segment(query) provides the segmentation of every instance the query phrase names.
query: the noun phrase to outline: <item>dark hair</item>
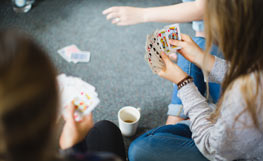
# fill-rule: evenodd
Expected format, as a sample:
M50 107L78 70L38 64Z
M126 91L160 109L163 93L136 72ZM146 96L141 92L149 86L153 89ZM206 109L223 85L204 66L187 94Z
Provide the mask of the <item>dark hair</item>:
M47 54L33 39L24 33L14 30L5 30L0 32L0 149L0 153L4 154L10 161L39 161L46 160L49 156L49 149L51 137L53 136L53 128L56 119L58 100L58 92L56 80L56 71Z

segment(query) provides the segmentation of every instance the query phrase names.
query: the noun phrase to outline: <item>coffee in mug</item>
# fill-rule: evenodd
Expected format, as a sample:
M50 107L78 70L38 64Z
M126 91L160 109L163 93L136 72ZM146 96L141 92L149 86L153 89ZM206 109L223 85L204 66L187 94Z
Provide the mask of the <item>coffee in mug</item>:
M140 117L140 108L136 108L131 106L127 106L122 108L121 108L118 113L118 115L119 127L123 136L131 136L135 134L137 129Z

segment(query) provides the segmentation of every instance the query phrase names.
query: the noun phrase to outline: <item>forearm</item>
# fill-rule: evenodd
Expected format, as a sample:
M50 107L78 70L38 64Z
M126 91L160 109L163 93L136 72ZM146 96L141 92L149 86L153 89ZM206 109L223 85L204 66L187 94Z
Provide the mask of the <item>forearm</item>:
M196 0L198 1L182 3L174 5L161 7L147 8L144 9L144 22L158 22L177 23L188 22L197 20L201 20L203 19L204 7L203 0Z
M211 72L214 66L215 62L215 56L211 55L212 54L205 55L204 51L203 54L199 56L195 59L194 59L193 63L199 67L200 68L204 70L209 73Z

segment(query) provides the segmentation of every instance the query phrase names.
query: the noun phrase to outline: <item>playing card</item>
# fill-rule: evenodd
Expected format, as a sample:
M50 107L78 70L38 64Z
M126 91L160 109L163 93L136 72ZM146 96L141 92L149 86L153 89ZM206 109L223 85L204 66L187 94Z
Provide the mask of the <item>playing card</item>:
M149 52L150 52L150 50L152 47L151 36L149 35L147 35L146 40L145 50Z
M83 62L89 62L90 58L90 52L82 51L78 51L80 52L72 52L70 56L70 61L74 62L72 63Z
M181 36L180 31L179 24L174 24L172 25L166 26L165 28L167 36L167 39L169 43L169 39L174 40L181 40ZM170 49L171 51L175 51L179 49L181 49L181 47L170 45Z
M161 56L162 48L159 42L158 41L158 31L156 31L152 34L147 36L146 44L145 48L146 52L144 57L146 62L148 63L153 73L158 73L164 67L164 63Z
M75 119L78 121L81 120L84 115L88 115L99 103L100 102L99 99L87 91L82 91L78 96L73 99L73 102L76 107L75 115Z
M77 47L76 45L70 45L68 46L67 46L63 48L58 50L57 52L68 62L72 61L70 60L71 54L71 53L76 52L80 52L80 51Z
M175 53L176 51L177 50L181 48L181 47L169 45L169 39L177 40L181 40L180 29L178 24L174 24L172 25L166 26L164 29L160 30L156 30L153 34L149 35L147 35L146 39L146 43L145 48L146 52L144 58L145 60L149 65L153 72L153 73L157 73L164 68L165 65L162 58L161 53L164 52L167 54Z
M65 111L65 107L71 103L73 100L74 106L75 104L76 108L74 115L76 120L79 121L83 116L88 114L99 104L100 100L99 100L97 92L95 91L95 87L89 84L81 79L76 77L67 76L64 74L60 74L57 78L60 93L61 109L61 114L65 115L66 109Z
M158 37L158 42L159 42L163 50L168 53L170 52L170 45L167 38L166 30L164 29L163 29L159 31L158 35L157 39Z

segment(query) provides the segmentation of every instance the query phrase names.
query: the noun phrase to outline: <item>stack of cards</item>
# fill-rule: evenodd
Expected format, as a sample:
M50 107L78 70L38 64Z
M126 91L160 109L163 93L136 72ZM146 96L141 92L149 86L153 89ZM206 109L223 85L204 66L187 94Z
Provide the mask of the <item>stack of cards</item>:
M63 48L58 50L58 53L68 62L78 63L79 62L89 62L90 58L90 52L86 51L82 51L75 45L71 45L67 46Z
M161 56L161 52L165 52L167 54L175 53L177 51L175 50L181 49L181 47L173 46L169 44L169 39L177 40L181 40L180 31L179 25L177 24L172 24L174 25L170 25L163 28L165 29L157 30L152 34L151 35L147 35L147 37L145 49L146 51L145 56L145 60L149 65L151 68L153 73L157 74L159 71L163 69L164 65L164 63Z
M77 120L78 121L82 119L83 115L87 115L88 114L99 104L100 100L99 100L97 92L95 91L95 87L91 85L79 78L75 77L66 76L65 74L62 74L57 77L57 80L59 85L61 105L62 107L60 112L64 115L66 106L73 102L76 108L74 115L76 121Z

